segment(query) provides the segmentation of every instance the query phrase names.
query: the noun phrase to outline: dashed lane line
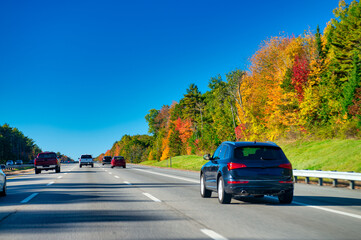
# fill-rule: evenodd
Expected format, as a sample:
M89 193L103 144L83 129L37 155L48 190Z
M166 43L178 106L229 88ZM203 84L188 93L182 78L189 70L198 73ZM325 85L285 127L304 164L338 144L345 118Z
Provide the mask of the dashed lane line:
M60 179L64 176L59 176L56 178Z
M40 193L34 193L32 194L26 198L22 201L19 203L23 203L23 204L28 202L33 198L39 194Z
M55 183L54 182L54 181L50 182L45 186L49 186Z
M160 202L162 201L148 193L144 193L142 194L146 196L155 202Z
M123 182L128 185L133 185L129 182L125 181Z
M119 176L114 176L114 177L119 179Z
M201 233L202 232L209 237L215 240L226 240L228 239L215 232L211 230L207 229L201 229Z

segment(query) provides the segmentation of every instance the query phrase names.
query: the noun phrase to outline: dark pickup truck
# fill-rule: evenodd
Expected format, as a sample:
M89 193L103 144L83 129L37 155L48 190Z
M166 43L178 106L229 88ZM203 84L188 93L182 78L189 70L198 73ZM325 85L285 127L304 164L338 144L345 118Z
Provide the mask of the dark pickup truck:
M45 171L51 170L55 170L56 174L60 172L60 161L57 157L56 153L52 152L42 152L41 154L40 152L34 162L35 170L35 174L37 174L41 173L42 170L47 170Z

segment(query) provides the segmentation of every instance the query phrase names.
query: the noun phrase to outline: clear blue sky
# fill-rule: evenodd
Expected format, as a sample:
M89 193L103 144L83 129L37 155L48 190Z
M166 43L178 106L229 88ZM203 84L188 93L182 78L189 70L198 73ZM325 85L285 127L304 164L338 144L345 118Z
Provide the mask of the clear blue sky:
M195 83L203 93L208 90L207 85L210 78L219 74L224 74L237 68L245 69L249 59L263 40L281 33L300 35L306 30L315 30L318 23L322 30L333 16L332 10L338 6L338 0L264 1L214 1L210 0L172 1L113 1L101 0L97 1L35 0L22 1L2 0L0 7L0 125L7 123L20 129L25 135L30 137L44 150L59 151L75 159L85 152L96 156L108 149L125 134L146 134L148 129L144 116L153 108L158 109L182 98L191 83Z

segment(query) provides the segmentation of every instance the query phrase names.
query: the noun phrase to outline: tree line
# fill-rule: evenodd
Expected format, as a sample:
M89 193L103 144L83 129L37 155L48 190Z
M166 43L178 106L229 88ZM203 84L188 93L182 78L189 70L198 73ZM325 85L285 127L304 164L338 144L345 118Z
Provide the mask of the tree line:
M361 138L361 116L361 3L355 0L348 4L341 0L338 7L334 10L334 18L329 21L322 33L317 25L316 34L308 31L299 36L282 35L265 40L250 59L249 68L245 70L237 69L225 75L225 80L219 75L211 78L208 85L209 90L202 94L195 84L191 84L181 100L170 105L165 105L160 109L151 109L145 117L149 127L150 135L124 136L121 141L115 143L108 154L116 153L125 155L129 149L135 148L137 153L132 159L139 161L147 159L162 160L172 156L187 154L200 154L213 151L222 141L231 140L263 141L268 140L308 138L324 139L333 138Z
M18 160L29 161L30 159L34 159L37 154L41 152L41 149L35 144L34 140L24 135L21 131L16 128L12 128L7 124L2 125L4 126L0 126L0 163L3 164L8 160Z

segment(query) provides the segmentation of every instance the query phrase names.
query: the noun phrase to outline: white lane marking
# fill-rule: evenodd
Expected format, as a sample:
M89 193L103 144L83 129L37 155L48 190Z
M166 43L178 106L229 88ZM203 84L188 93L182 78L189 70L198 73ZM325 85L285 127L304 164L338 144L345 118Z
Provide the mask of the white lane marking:
M124 181L125 184L130 185L131 185L131 183L126 181Z
M142 194L146 196L155 202L160 202L162 201L148 193L144 193Z
M23 203L27 203L28 202L37 195L40 193L34 193L32 194L26 198L22 201L20 202Z
M293 201L292 203L303 206L317 209L330 212L333 213L342 215L352 217L354 218L361 219L361 215L354 214L340 211L327 208L324 207L314 206L302 203Z
M109 172L107 173L111 174L113 173Z
M106 171L109 171L105 169L104 171L108 172Z
M54 181L50 182L45 186L49 186L55 183L53 182Z
M207 229L201 229L201 233L202 232L206 235L215 240L226 240L228 239L211 230Z
M62 178L62 176L58 176L58 179Z
M118 176L114 176L116 178L120 178Z
M145 170L141 169L133 169L136 170L141 171L153 174L167 177L177 179L186 181L196 183L200 183L200 181L198 180L196 180L188 178L180 177L166 174L155 172Z
M64 173L66 175L69 173Z

